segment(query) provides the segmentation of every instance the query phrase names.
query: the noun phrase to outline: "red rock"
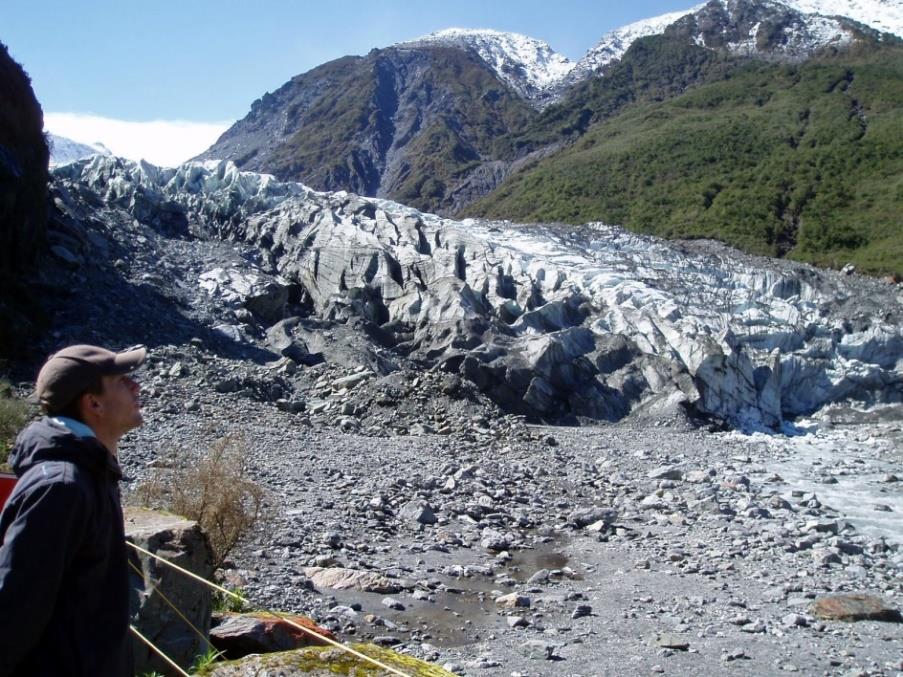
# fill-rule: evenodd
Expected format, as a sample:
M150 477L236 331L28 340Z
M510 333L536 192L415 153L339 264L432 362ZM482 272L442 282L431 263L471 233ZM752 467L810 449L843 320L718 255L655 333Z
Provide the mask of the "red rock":
M264 653L291 650L308 646L320 646L329 643L292 625L286 621L299 625L331 640L335 640L335 636L328 630L319 626L312 620L303 616L284 614L278 617L262 612L244 614L226 613L217 614L214 621L220 621L210 632L210 641L216 649L225 652L226 659L235 659L254 653Z
M903 617L898 610L889 606L880 598L873 596L861 594L850 594L825 597L816 600L810 607L810 612L815 616L821 619L828 620L854 621L869 620L892 622L903 622Z

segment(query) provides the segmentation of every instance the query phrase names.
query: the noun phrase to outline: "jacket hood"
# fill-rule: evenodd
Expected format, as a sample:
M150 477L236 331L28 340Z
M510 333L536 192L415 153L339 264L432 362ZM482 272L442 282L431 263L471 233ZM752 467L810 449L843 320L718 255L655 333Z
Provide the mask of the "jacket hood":
M21 477L24 473L36 464L49 461L60 461L69 462L94 472L100 472L107 468L118 480L122 475L117 459L94 437L79 437L62 424L48 417L44 417L26 427L19 435L9 457L9 462L17 476Z

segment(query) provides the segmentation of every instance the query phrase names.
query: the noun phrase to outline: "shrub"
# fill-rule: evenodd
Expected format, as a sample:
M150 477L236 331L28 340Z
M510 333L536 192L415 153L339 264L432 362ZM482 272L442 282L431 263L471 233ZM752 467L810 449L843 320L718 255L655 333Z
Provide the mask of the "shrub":
M9 382L0 378L0 466L5 465L12 446L18 433L28 421L30 414L30 408L26 402L16 397Z
M241 598L240 600L232 596L219 591L214 591L212 600L213 610L221 612L231 612L240 613L248 611L252 608L246 598L244 590L240 587L233 588L229 587L230 591Z
M247 476L247 446L241 438L227 436L217 441L197 461L177 470L167 472L162 469L136 489L135 498L141 506L166 510L196 521L208 536L213 553L214 567L219 567L238 542L262 516L264 493L263 489Z

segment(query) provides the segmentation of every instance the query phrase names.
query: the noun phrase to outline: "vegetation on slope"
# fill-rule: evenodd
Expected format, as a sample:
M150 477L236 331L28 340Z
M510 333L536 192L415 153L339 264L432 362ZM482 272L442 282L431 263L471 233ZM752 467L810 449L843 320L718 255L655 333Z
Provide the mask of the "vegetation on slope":
M345 57L303 74L254 104L249 115L230 129L203 157L233 157L242 168L273 173L283 180L298 180L319 190L349 190L364 195L384 195L422 209L435 209L468 172L496 154L496 139L523 128L537 113L496 77L476 55L453 48L432 47L428 48L375 50L365 57Z
M470 214L533 221L583 222L599 220L666 237L712 237L755 253L788 256L824 265L841 265L850 260L866 272L903 272L903 139L899 132L903 107L903 47L890 45L828 55L795 66L751 62L665 102L634 102L617 115L589 127L579 139L549 158L528 166L466 212Z
M521 132L513 134L499 142L499 147L511 157L544 146L569 140L581 135L592 125L621 113L628 105L638 102L653 102L666 100L681 94L690 87L706 82L722 80L743 64L743 60L695 45L681 38L661 35L642 38L633 43L621 59L610 66L603 77L594 77L579 82L570 89L562 101L549 107Z

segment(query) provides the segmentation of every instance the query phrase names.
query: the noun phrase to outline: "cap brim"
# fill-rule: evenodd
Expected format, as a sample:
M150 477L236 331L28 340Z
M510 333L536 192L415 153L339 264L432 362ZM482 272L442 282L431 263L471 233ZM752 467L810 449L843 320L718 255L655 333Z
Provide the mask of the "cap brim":
M123 352L117 353L114 358L114 364L118 373L127 373L136 369L146 362L147 350L143 345Z

